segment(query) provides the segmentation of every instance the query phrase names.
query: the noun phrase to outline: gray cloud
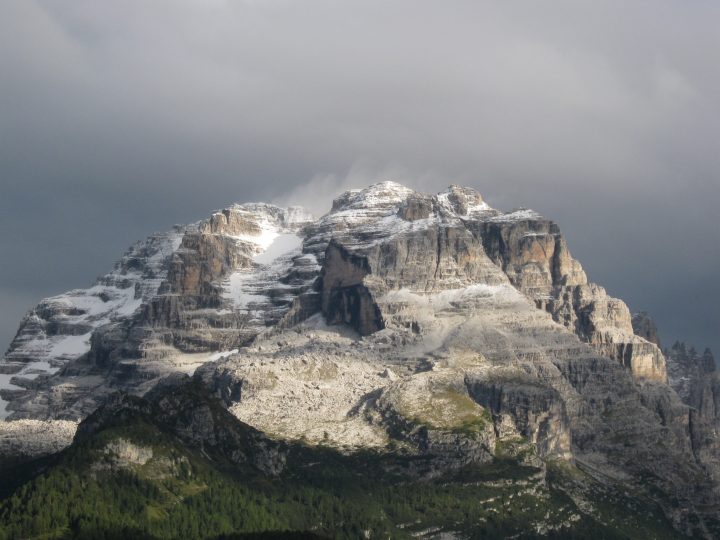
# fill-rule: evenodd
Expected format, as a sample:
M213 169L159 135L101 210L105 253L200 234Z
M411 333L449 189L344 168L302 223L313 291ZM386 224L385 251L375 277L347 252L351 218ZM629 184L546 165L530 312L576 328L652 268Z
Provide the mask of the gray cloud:
M656 317L667 340L681 338L720 349L720 287L715 276L720 265L720 240L715 218L720 201L718 141L720 125L719 4L707 1L600 2L561 0L550 5L534 2L322 1L127 0L122 2L7 0L0 7L0 216L4 257L0 270L0 342L7 343L21 314L43 295L85 285L109 267L127 245L153 231L197 219L233 201L262 200L305 203L320 213L341 188L389 177L434 192L452 182L474 185L497 207L531 206L558 221L590 275L636 309L649 309Z

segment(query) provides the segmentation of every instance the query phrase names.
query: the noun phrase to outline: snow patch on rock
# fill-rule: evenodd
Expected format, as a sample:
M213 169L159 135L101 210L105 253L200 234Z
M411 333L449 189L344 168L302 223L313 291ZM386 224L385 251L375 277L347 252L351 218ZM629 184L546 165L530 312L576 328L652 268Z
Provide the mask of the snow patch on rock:
M258 254L253 257L253 262L263 265L268 265L281 256L294 252L299 251L302 246L302 238L294 233L282 233L276 235L270 244L265 247L263 252Z

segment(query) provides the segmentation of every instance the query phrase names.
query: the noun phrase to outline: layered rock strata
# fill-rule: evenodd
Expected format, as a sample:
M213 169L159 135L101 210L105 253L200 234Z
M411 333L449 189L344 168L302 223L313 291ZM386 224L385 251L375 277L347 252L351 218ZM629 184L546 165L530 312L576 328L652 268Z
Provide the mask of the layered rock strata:
M108 393L120 389L141 393L170 372L192 372L196 367L245 344L267 326L277 323L287 312L294 298L311 286L319 269L311 257L300 255L300 232L313 218L297 207L286 209L264 204L236 205L213 214L208 220L153 236L133 246L116 265L115 269L90 289L74 291L44 300L25 317L0 367L0 405L11 418L80 419L94 410Z

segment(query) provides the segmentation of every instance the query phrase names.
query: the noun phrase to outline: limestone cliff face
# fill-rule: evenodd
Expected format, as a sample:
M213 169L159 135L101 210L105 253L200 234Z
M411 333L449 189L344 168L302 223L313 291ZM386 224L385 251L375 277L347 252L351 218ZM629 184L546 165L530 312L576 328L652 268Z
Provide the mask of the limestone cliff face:
M186 352L199 352L233 349L246 343L256 335L261 325L277 322L280 316L271 312L287 308L289 302L274 295L274 290L266 290L268 297L258 311L263 311L264 318L260 320L244 305L238 306L226 282L234 276L244 278L247 288L251 288L249 277L257 274L257 265L253 259L278 235L297 235L311 218L297 208L283 209L269 205L256 204L232 207L215 213L207 220L200 223L196 229L185 234L179 247L170 260L167 278L160 293L148 307L143 321L155 327L165 327L170 330L174 346ZM286 296L296 291L286 291Z
M367 259L354 256L346 251L342 246L331 242L326 250L325 259L322 275L322 310L329 324L345 323L354 327L363 335L368 335L382 329L384 325L380 311L370 292L364 283L364 279L370 272Z
M512 379L499 380L476 378L469 378L468 383L469 392L473 399L490 410L495 417L501 419L498 423L498 432L508 426L515 426L520 435L535 445L541 456L563 456L569 459L572 455L570 422L564 401L558 391L533 379L512 377Z

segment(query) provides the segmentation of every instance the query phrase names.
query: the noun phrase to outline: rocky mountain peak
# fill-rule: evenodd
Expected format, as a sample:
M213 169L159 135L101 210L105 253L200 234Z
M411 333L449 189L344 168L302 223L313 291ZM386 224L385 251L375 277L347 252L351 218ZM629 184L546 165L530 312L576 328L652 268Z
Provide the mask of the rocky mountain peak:
M441 205L451 208L457 215L464 216L479 212L487 212L492 210L484 201L479 192L472 188L464 187L455 185L451 185L448 189L438 194L437 198Z
M349 212L374 209L377 211L402 208L409 208L410 220L417 219L415 209L427 217L433 213L441 213L449 214L454 217L465 216L479 212L494 212L484 201L479 192L472 188L453 185L437 195L432 195L415 191L401 184L391 181L385 181L371 185L364 189L347 191L334 200L331 213L340 212Z
M200 223L200 230L214 234L221 234L234 237L240 240L258 244L261 249L266 249L277 235L281 233L296 232L303 226L313 222L315 218L310 213L298 206L286 208L264 203L234 204L228 208L216 212L207 220Z
M555 223L528 209L503 212L490 208L475 189L455 186L431 196L392 182L382 182L337 196L330 212L317 220L297 207L284 208L262 203L232 205L199 222L133 246L115 269L96 286L43 301L24 321L0 368L3 399L12 418L82 420L118 391L149 396L160 381L184 372L209 389L237 419L274 438L329 445L348 452L363 448L399 448L406 453L441 460L443 469L488 462L510 447L537 466L547 459L578 463L612 478L638 478L638 490L650 476L659 491L706 474L710 487L702 495L710 500L720 478L720 448L713 442L714 387L703 392L703 416L696 416L668 385L665 358L649 333L635 326L626 305L589 280Z
M410 195L414 193L413 190L393 181L383 181L371 185L363 189L354 189L346 191L336 198L333 202L331 213L339 211L344 211L356 209L367 209L375 207L386 207L398 204Z

